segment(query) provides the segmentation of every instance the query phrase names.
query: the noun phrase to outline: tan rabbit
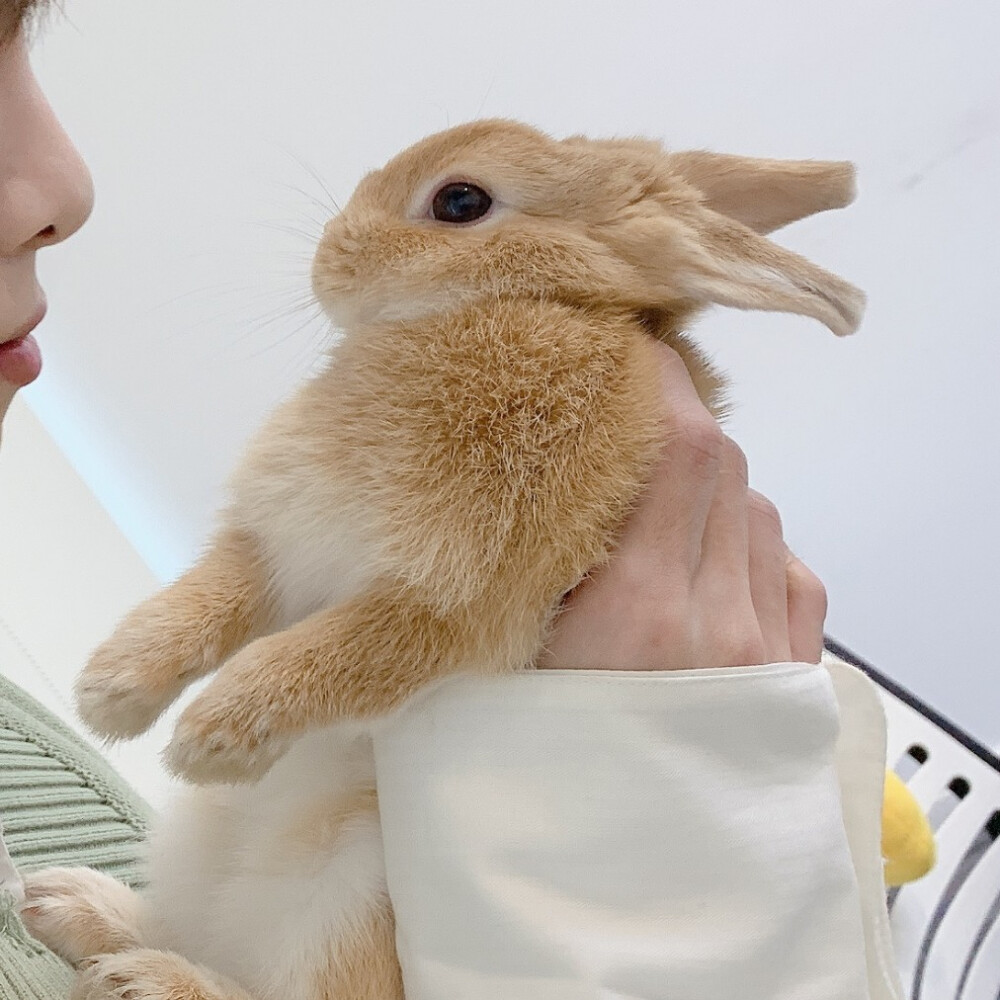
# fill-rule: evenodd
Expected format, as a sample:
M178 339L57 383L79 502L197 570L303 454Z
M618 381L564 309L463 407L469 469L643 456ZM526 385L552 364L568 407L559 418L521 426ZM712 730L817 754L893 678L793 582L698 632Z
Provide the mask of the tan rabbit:
M370 741L372 727L421 689L458 671L509 672L532 667L564 594L604 560L655 459L662 434L657 337L680 351L706 404L721 412L723 381L680 333L698 309L710 303L802 313L845 335L857 327L864 301L858 290L760 235L809 214L848 204L854 195L850 164L758 160L696 152L671 154L649 141L555 140L525 125L492 119L466 124L427 138L363 179L347 207L326 226L312 266L314 292L342 332L325 369L282 406L259 433L235 475L221 528L194 569L130 614L90 661L76 688L82 716L96 732L119 739L143 732L192 680L214 670L217 676L182 715L166 755L170 768L192 782L257 782L190 790L154 838L150 889L144 901L96 874L56 870L29 879L27 918L38 933L73 959L112 952L89 967L80 995L105 996L116 982L158 982L145 996L392 999L402 995L383 871ZM77 920L86 901L86 933Z

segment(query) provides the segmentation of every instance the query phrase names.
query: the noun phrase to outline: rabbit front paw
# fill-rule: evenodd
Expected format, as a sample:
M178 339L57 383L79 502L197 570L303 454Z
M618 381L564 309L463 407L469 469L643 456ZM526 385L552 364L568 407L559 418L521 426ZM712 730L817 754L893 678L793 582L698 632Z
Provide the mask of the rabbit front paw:
M163 711L162 698L142 688L140 679L131 676L132 672L109 674L103 671L96 671L80 677L75 687L77 712L89 729L97 735L113 740L133 738L148 730Z
M291 740L273 685L266 683L267 671L261 653L265 643L258 642L243 650L229 661L212 683L187 707L178 720L171 740L164 752L165 765L176 776L197 784L252 782L262 777L285 752ZM256 675L263 683L251 683Z
M93 653L75 686L78 713L84 722L97 734L114 740L132 738L146 731L192 681L217 665L221 654L216 637L193 610L171 600L169 595L158 595L132 611L119 625L114 634Z
M165 766L176 776L196 784L235 783L253 782L261 778L284 753L290 741L272 734L267 718L249 723L242 719L236 724L230 716L229 706L205 705L200 699L182 714L175 728L174 734L164 753Z
M248 783L260 779L285 752L289 741L271 735L266 721L262 720L247 728L233 725L224 715L198 705L198 711L186 710L178 721L173 737L164 752L165 765L172 774L195 784Z
M185 671L184 665L169 667L164 661L165 653L158 645L150 649L114 636L94 652L74 688L78 715L95 734L114 740L133 738L148 730L179 693L184 683L162 677L166 672L174 678L182 676Z

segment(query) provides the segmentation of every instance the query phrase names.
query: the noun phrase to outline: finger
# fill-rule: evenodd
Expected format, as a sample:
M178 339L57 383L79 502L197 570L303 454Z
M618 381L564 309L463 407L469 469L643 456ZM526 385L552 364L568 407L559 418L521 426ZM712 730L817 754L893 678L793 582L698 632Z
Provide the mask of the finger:
M705 525L715 492L725 439L720 427L700 399L685 365L678 353L658 342L656 346L661 365L663 420L663 445L649 482L620 540L620 549L636 548L651 554L674 572L679 565L692 577L697 568Z
M697 578L698 584L723 600L749 599L749 540L747 466L746 456L736 443L727 437L724 441L723 453L714 496L711 502L703 534Z
M787 548L783 540L780 516L774 505L765 497L753 490L748 491L749 577L751 598L761 631L767 662L783 662L791 658L788 619L786 557Z
M791 658L798 662L819 663L823 650L823 630L828 607L826 590L819 578L798 558L788 551L786 557L788 623Z

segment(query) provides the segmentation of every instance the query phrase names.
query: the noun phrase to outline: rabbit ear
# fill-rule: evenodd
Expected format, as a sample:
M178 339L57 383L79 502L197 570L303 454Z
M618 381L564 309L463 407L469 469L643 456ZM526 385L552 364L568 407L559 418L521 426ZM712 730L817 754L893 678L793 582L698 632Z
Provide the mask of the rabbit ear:
M632 270L632 300L639 306L672 308L713 303L744 309L793 312L818 319L840 337L854 332L859 324L866 299L859 289L796 254L777 245L738 222L698 205L681 212L676 205L668 212L647 210L604 228L600 235L604 245Z
M708 207L760 233L768 233L792 222L818 212L844 207L852 202L856 193L854 166L848 162L824 161L789 161L752 158L698 151L669 154L669 167L703 194Z
M777 245L743 225L704 208L692 222L697 248L673 279L694 299L745 309L792 312L817 318L839 337L853 333L860 324L866 298L859 289L798 255Z

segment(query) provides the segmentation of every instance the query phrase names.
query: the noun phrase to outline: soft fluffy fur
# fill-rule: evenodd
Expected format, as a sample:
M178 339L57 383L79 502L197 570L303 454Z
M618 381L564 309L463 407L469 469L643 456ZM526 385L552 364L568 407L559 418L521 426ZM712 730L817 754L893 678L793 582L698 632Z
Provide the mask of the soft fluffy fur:
M261 781L255 784L195 789L167 820L154 845L150 906L128 909L117 886L57 870L32 879L26 914L37 932L73 958L118 951L89 965L78 992L86 997L110 996L115 982L150 983L127 996L333 998L392 1000L402 995L387 904L368 731L418 690L457 671L509 672L533 665L563 595L604 559L655 458L662 433L659 371L652 338L664 339L683 355L704 401L720 412L722 382L680 332L697 308L712 302L813 315L841 335L855 329L864 299L855 289L760 235L811 213L845 205L854 195L849 164L761 161L704 153L667 154L656 142L553 139L511 121L479 121L428 137L364 179L343 213L328 223L314 259L314 291L343 331L326 369L280 408L257 437L235 476L222 527L197 566L130 615L88 664L77 689L81 714L98 733L124 738L144 731L195 677L217 670L214 680L182 715L166 756L173 770L197 783ZM462 227L436 221L427 213L434 191L454 179L477 184L494 197L488 217ZM95 906L107 909L85 937L54 917L60 907Z

